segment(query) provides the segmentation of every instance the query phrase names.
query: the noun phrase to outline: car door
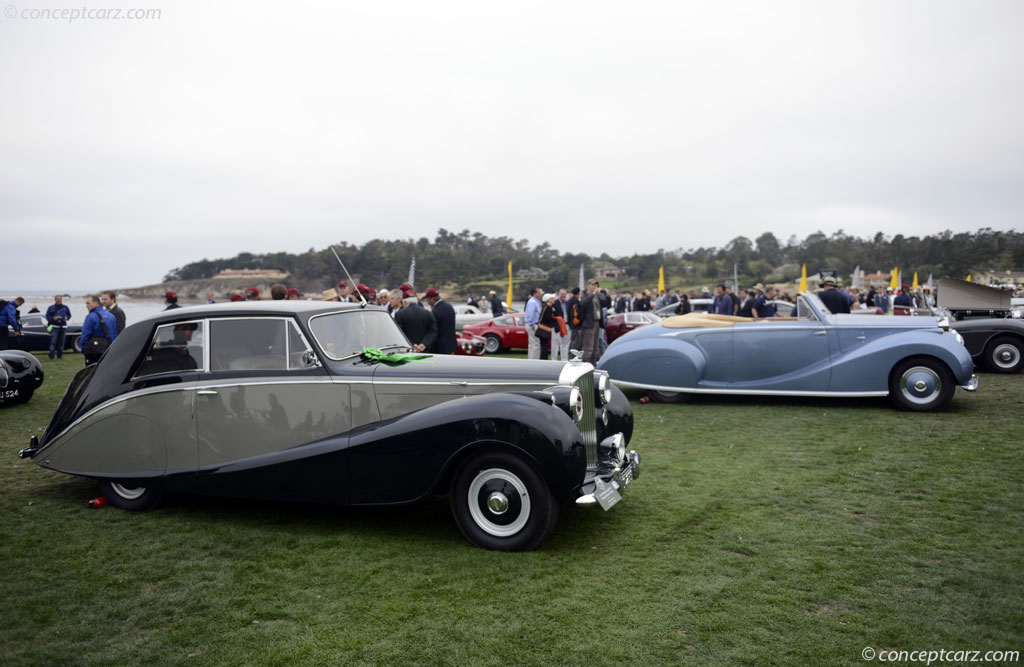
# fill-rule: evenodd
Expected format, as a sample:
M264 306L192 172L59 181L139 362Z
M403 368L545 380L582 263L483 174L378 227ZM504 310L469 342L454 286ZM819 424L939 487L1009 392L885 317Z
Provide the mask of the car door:
M311 489L302 483L303 465L295 463L303 454L296 449L314 442L327 442L339 437L346 440L351 426L350 386L334 382L328 372L313 361L311 348L292 318L285 317L211 318L208 354L208 372L202 375L196 391L197 414L198 470L201 490L218 494L269 498L286 497L320 499L320 489ZM336 476L332 483L339 497L330 499L342 501L347 480ZM283 466L281 453L292 449L287 464ZM274 471L286 471L301 478L293 479Z
M20 322L21 328L21 335L15 337L10 335L8 339L11 349L20 349L26 351L48 351L50 335L47 331L45 317L37 314L22 315ZM13 332L13 327L9 327L9 334Z
M733 375L731 388L770 391L827 391L830 377L829 324L805 304L801 304L801 316L795 321L765 321L736 323L733 327Z

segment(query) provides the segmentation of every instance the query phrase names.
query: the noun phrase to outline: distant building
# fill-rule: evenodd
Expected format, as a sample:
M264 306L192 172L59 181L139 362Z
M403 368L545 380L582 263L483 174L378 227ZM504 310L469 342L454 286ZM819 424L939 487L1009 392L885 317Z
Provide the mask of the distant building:
M891 276L891 272L887 273L877 272L876 273L864 274L861 279L862 286L874 287L883 289L890 284Z
M1024 269L1007 269L1009 270L989 271L978 271L972 273L972 282L993 286L1014 284L1013 285L1024 284Z
M219 279L235 279L240 278L253 279L282 280L288 277L288 273L273 269L225 269L213 277Z
M593 271L594 275L599 279L617 279L627 277L627 271L620 267L613 265L604 265L600 266L594 266Z
M516 277L523 280L540 279L547 279L549 272L537 267L531 267L528 269L521 269L516 272Z

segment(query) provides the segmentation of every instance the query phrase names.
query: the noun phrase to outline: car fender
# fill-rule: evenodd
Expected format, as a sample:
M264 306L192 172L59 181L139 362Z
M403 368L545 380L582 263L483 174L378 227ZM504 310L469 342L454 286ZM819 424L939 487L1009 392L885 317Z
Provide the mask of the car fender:
M707 366L707 356L693 343L670 336L637 335L648 333L641 329L637 329L616 341L599 361L597 368L608 372L614 382L674 387L695 387L704 377ZM650 328L660 330L661 326Z
M852 351L840 353L833 359L830 392L847 392L888 391L888 381L893 368L904 359L921 356L932 357L944 363L951 371L957 384L966 384L974 370L970 354L964 346L957 342L954 336L937 329L920 329L905 331L878 338Z

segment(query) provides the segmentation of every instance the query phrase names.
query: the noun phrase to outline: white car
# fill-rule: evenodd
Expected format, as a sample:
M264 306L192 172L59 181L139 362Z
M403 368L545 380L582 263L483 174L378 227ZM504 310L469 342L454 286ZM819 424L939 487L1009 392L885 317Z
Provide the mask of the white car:
M462 330L465 326L479 323L492 319L492 315L489 311L485 312L475 306L466 304L452 304L455 312L456 320L456 330Z

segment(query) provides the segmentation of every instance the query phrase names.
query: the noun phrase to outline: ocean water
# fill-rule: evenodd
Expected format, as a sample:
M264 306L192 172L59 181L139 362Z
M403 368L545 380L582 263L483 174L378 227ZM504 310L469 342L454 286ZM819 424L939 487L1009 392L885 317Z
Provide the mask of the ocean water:
M146 299L133 299L126 297L119 297L118 304L125 313L127 325L146 317L165 310L166 306L162 300ZM25 299L25 303L18 309L23 317L36 305L43 314L54 301L54 296L57 292L24 291L16 293L0 293L0 298L10 300L20 295ZM88 311L85 305L86 293L70 291L66 291L63 300L64 305L68 306L71 312L71 323L81 325ZM182 299L178 304L182 306L195 305L202 303L198 301L187 302Z

